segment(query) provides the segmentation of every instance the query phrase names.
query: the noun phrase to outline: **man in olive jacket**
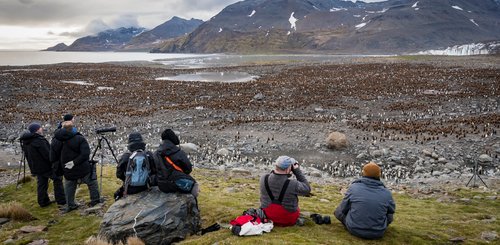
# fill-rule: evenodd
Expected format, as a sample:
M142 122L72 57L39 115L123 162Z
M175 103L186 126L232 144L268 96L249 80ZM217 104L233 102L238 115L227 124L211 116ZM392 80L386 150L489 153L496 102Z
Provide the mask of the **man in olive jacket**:
M393 220L393 216L395 212L395 203L391 193L380 180L381 170L377 164L371 162L364 166L362 172L363 177L354 181L349 188L340 204L337 208L334 213L337 219L342 222L349 232L355 236L367 239L375 239L383 237L388 226Z
M98 188L97 178L93 178L92 175L91 165L89 162L90 148L88 143L84 136L79 133L73 125L73 121L64 121L61 129L56 130L51 143L51 150L50 159L59 174L61 171L64 175L65 179L66 200L67 204L66 212L68 212L78 208L78 206L75 202L75 194L78 183L85 183L88 187L91 199L90 206L93 206L100 203L100 196Z
M35 175L37 179L37 199L38 203L42 208L52 203L49 198L48 193L49 178L53 180L54 194L57 204L62 205L66 204L65 196L62 181L62 176L56 176L53 172L49 157L49 143L43 135L43 129L39 123L33 123L28 126L28 130L21 135L20 139L22 143L23 152L26 158L32 175Z

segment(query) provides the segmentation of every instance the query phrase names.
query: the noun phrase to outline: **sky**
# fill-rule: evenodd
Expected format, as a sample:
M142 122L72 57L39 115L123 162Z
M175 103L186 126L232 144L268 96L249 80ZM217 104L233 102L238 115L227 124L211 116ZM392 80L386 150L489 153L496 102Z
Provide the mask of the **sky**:
M0 50L20 50L27 49L40 50L63 42L69 45L78 38L88 35L92 35L104 30L121 27L143 27L151 29L176 16L187 19L196 18L206 21L218 13L225 7L240 0L0 0ZM365 0L365 2L375 2L383 0Z

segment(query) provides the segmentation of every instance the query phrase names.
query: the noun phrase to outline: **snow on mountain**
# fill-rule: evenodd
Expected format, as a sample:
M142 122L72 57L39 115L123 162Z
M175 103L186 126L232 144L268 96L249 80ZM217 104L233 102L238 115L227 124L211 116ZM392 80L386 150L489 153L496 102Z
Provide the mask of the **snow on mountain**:
M296 22L299 20L295 18L294 15L295 12L292 12L290 16L289 21L291 25L291 29L292 29L296 30Z
M440 50L431 50L421 51L415 54L422 55L445 55L456 56L477 55L481 55L490 54L490 50L497 48L495 47L500 47L500 43L485 44L483 43L470 43L472 44L457 45Z
M479 27L479 25L473 20L475 19L470 19L470 21L474 24Z

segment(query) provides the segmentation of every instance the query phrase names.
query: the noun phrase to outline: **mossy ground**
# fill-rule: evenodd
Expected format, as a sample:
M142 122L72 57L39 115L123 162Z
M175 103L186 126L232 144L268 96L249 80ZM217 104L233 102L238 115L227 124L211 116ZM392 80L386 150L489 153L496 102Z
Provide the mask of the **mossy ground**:
M470 202L449 201L451 202L440 202L433 198L416 198L407 194L394 194L397 209L394 222L387 231L383 239L372 241L363 240L352 236L333 217L332 213L342 197L340 192L341 186L313 184L314 197L300 197L301 210L313 213L332 216L332 225L317 225L308 219L305 226L285 228L275 227L271 233L252 237L237 237L231 234L229 230L225 229L200 236L192 236L185 240L183 244L240 244L439 244L448 243L450 238L463 237L466 243L482 244L487 242L481 239L481 233L485 231L495 231L500 234L500 223L497 219L500 209L500 201L484 198L493 194L475 189L461 189L447 194L454 200L469 198ZM12 221L2 226L0 232L0 243L12 237L16 237L16 244L25 244L36 239L48 239L51 244L83 244L87 238L97 233L100 225L100 216L81 216L79 210L62 215L55 204L45 208L40 208L36 202L36 181L23 184L18 190L14 184L0 189L0 203L17 202L30 211L38 220L26 222ZM193 174L202 186L199 201L204 227L216 222L227 223L248 208L259 206L259 188L258 177L232 177L225 172L196 169ZM113 193L121 183L114 176L114 168L108 166L104 172L103 183L104 195L107 200L106 206L111 205ZM16 230L25 225L48 225L48 232L18 235ZM77 199L88 202L88 191L83 184L77 194ZM473 198L481 195L481 199Z

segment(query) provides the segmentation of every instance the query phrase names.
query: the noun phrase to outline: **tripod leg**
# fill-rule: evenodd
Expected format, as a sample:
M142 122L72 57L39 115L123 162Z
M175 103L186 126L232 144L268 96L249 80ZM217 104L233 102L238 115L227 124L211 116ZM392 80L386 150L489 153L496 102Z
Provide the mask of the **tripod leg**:
M103 137L105 140L109 149L111 152L118 166L119 163L115 154L110 144L108 139L103 136Z
M16 188L17 190L19 185L21 172L22 166L23 160L22 160L19 162L19 169L17 177ZM24 155L23 153L22 159L23 159L24 159Z
M481 177L478 175L478 177L484 185L488 188L488 187Z
M467 188L468 186L472 180L475 176L474 173L473 175L469 180L466 185Z
M102 147L101 143L102 139L101 137L98 141L98 143L95 149L94 150L94 151L91 158L89 159L93 160L97 152L97 150L102 148Z

